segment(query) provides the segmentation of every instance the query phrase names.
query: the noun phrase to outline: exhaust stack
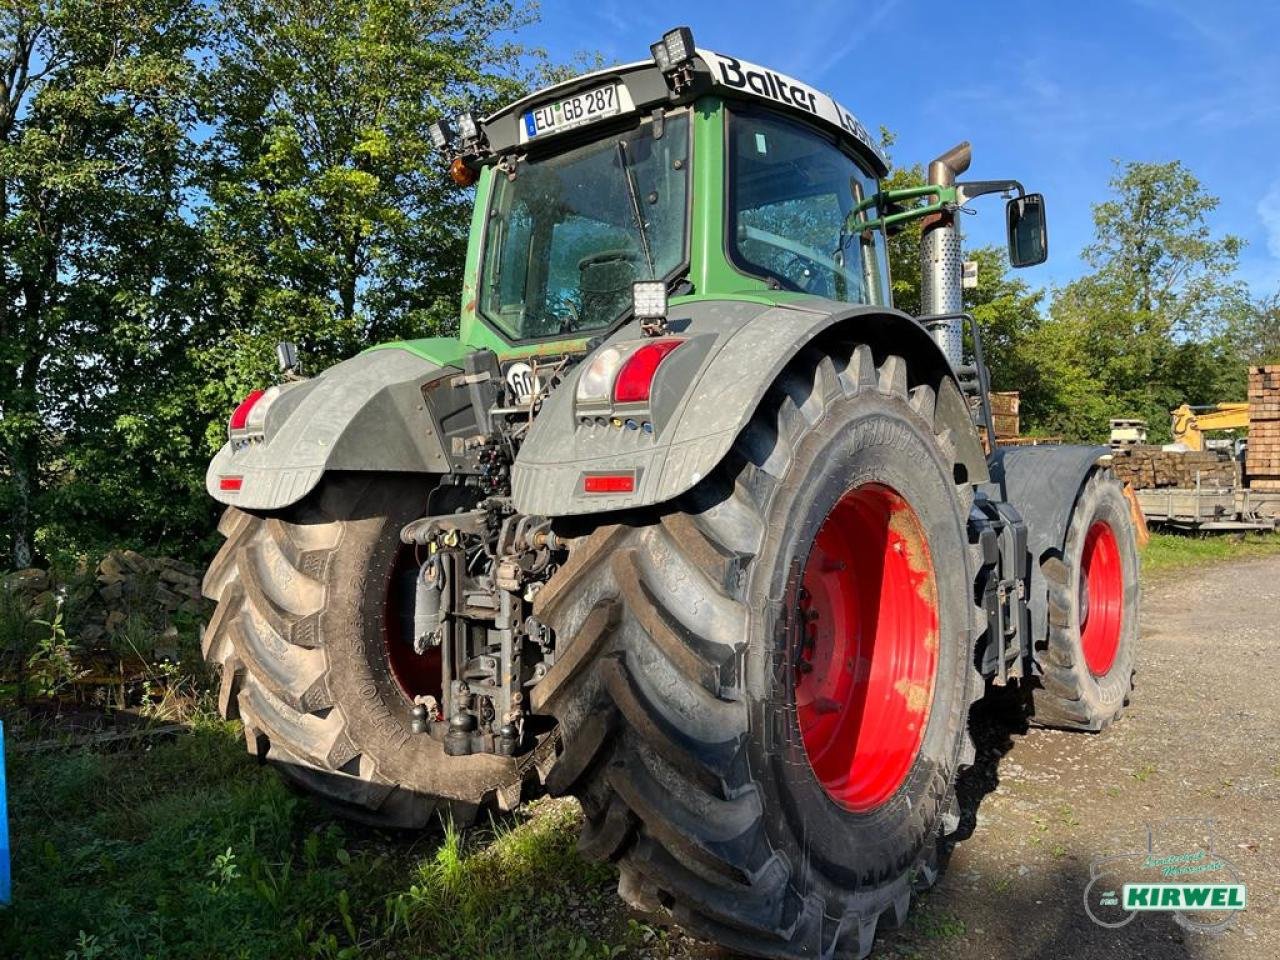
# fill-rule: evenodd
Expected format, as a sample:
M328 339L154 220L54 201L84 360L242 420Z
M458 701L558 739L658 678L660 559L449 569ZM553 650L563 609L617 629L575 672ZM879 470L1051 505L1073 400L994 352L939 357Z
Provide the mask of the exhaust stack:
M923 220L921 247L921 308L923 317L957 314L962 311L962 266L961 237L953 212L944 210ZM940 186L951 186L969 167L971 160L971 145L964 140L929 163L928 184ZM963 327L961 320L950 320L933 328L933 335L954 368L962 363Z

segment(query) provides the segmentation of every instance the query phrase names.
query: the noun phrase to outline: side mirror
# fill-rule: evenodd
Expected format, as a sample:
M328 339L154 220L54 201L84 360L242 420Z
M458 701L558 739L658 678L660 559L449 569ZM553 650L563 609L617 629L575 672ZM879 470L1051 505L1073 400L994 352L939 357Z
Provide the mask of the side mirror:
M1009 199L1006 208L1009 259L1014 268L1033 266L1045 262L1048 253L1047 232L1044 199L1041 194L1035 193Z

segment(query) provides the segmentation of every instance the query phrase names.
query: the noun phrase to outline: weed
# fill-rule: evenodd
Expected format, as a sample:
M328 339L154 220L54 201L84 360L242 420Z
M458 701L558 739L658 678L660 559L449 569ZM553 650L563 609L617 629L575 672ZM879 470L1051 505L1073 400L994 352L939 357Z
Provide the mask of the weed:
M388 955L457 960L536 958L603 960L640 947L659 957L667 952L667 933L658 925L631 924L615 904L616 873L606 866L581 862L574 847L582 814L573 801L535 800L516 814L465 832L449 823L412 845L372 830L340 824L309 799L293 794L272 770L245 757L240 727L197 711L189 719L189 733L142 751L13 754L9 760L16 899L0 923L0 957L89 960L121 956L343 959Z
M908 928L925 938L933 940L948 940L963 936L966 931L965 923L949 911L937 910L922 905L916 912L909 916Z
M1141 783L1146 782L1157 769L1156 765L1150 763L1146 763L1137 770L1131 773L1131 777Z
M50 619L32 619L32 625L43 629L38 631L34 649L27 660L28 678L34 685L37 696L53 697L70 685L83 671L77 665L75 659L77 648L68 638L64 625L63 609L64 595L59 593Z

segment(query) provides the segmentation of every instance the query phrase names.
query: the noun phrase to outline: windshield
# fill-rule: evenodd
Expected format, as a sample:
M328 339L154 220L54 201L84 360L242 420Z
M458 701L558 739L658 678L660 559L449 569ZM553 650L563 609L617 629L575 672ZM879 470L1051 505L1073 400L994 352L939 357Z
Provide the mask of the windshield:
M877 182L830 138L802 124L767 112L738 108L731 115L730 128L728 245L730 258L744 272L770 280L779 287L848 302L887 304L887 273L883 236L877 231L848 234L841 228L853 205L876 196ZM876 217L874 206L861 214L867 221Z
M631 307L631 285L634 280L670 277L684 264L689 171L687 113L667 116L662 137L655 139L651 120L634 131L536 161L519 163L514 180L497 171L488 218L480 291L480 312L514 339L529 339L608 328Z

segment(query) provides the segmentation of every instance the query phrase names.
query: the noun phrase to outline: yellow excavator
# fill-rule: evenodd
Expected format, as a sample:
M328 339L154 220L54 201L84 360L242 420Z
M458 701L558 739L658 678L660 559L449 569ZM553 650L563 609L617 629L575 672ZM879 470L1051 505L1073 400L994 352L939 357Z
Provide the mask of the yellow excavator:
M1201 451L1205 449L1204 432L1233 429L1247 429L1249 425L1249 404L1244 402L1228 402L1204 406L1182 405L1172 411L1172 437L1174 442L1182 444L1192 451Z

